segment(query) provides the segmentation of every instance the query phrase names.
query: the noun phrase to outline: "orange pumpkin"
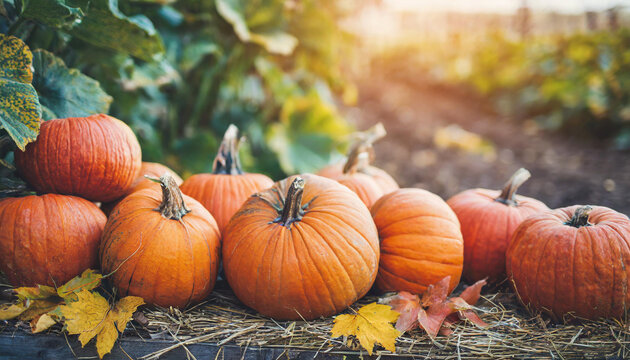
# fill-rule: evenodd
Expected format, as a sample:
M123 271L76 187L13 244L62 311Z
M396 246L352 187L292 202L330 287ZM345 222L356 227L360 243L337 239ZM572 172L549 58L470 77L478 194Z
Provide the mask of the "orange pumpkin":
M579 317L593 319L614 317L623 318L630 300L630 222L627 216L606 207L596 206L572 206L533 215L522 222L515 232L506 253L506 267L507 273L522 303L531 308L549 313L558 320L565 315L571 313Z
M151 188L134 192L125 198L115 207L106 224L100 250L101 267L104 273L112 272L111 281L122 296L133 295L142 297L146 302L165 307L172 306L181 308L201 301L209 295L215 283L219 266L220 236L216 222L204 207L193 199L182 194L172 176L165 174L160 179L161 191Z
M242 172L238 151L239 143L237 136L238 130L235 125L230 125L225 134L213 164L213 172L209 174L197 174L190 177L182 184L181 188L184 193L194 198L204 205L217 221L221 233L231 218L250 195L273 185L273 180L266 176L261 174Z
M126 193L138 175L141 165L141 152L139 144L131 129L122 121L103 114L85 117L58 119L43 122L37 140L27 146L25 152L15 151L15 165L24 179L39 192L75 195L94 201L107 202L121 197Z
M399 185L388 173L381 169L370 165L370 162L374 160L374 156L373 143L384 136L386 133L383 124L379 123L364 132L360 132L355 135L356 140L352 145L348 153L347 160L343 163L336 164L325 167L318 172L318 175L334 179L347 186L358 194L365 204L369 207L382 195L399 189Z
M505 253L512 235L520 223L529 216L549 209L545 204L535 199L516 195L516 190L531 176L527 170L520 168L508 181L501 192L485 189L473 189L464 191L450 198L447 202L455 212L459 220L464 241L464 264L463 277L470 283L486 278L491 282L497 282L505 279Z
M154 187L158 190L159 185L144 176L159 177L166 173L172 176L178 186L182 184L183 180L172 170L164 165L158 163L148 162L142 162L141 169L137 178L133 182L131 186L124 196L112 202L105 203L101 204L101 209L105 214L109 215L115 206L126 196L136 191L148 188Z
M95 268L98 263L98 247L106 220L105 215L91 202L78 197L54 194L47 194L39 196L34 195L16 198L7 198L0 200L0 269L7 277L10 283L15 286L33 286L37 284L53 286L62 285L88 268Z
M338 313L366 294L372 285L377 273L379 254L377 232L368 210L355 193L335 181L314 175L292 176L277 183L272 188L251 196L230 221L224 233L223 242L223 263L228 282L236 295L243 303L265 315L278 319L311 319Z
M449 292L453 290L459 282L463 266L463 241L459 223L455 214L440 197L425 190L405 188L397 190L384 196L373 205L371 212L379 232L381 256L376 284L381 291L407 291L417 294L423 293L428 286L437 282L445 277L450 276Z

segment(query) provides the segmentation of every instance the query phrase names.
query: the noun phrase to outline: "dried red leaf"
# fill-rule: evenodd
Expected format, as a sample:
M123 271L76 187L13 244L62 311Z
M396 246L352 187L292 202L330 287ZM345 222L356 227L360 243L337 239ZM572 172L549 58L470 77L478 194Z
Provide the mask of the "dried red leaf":
M444 301L447 297L449 293L450 276L447 276L438 282L429 286L423 295L422 299L422 303L423 307L429 307L435 304L438 304Z
M400 316L396 323L396 329L401 332L408 331L418 326L418 313L421 308L420 304L420 300L418 296L404 291L402 291L388 300L388 303L394 311L400 312Z
M481 288L487 284L485 279L478 281L472 285L463 290L459 297L460 297L470 305L475 305L480 297Z
M425 311L424 309L420 310L418 314L418 322L421 328L423 328L431 338L436 337L443 323L447 316L456 312L457 310L455 304L449 301L444 301L440 303L432 305Z

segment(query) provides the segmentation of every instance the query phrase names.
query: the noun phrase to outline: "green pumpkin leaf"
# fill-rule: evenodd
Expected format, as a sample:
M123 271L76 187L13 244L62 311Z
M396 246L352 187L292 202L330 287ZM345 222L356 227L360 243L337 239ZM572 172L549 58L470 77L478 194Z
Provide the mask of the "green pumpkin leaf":
M68 6L65 0L23 0L23 8L21 16L34 20L51 27L60 28L70 28L80 22L84 14L80 8Z
M146 61L150 61L159 55L164 53L164 46L161 38L151 22L146 16L138 15L127 17L118 9L118 0L100 0L96 1L82 0L76 0L87 13L80 23L72 29L72 34L77 37L96 46L107 48L127 53Z
M103 91L97 81L83 74L76 69L69 69L61 59L44 50L36 50L33 54L33 65L35 69L33 84L39 95L39 100L43 107L43 115L44 119L87 116L97 113L107 113L113 98Z
M31 84L33 78L32 63L32 54L26 45L16 37L0 34L0 127L5 129L19 148L23 151L28 143L34 141L39 133L41 110L37 93Z
M283 105L280 122L272 125L267 132L268 144L278 157L282 170L288 174L314 172L329 163L332 156L337 153L337 145L343 141L352 130L336 112L316 95L311 95L306 97L296 97L288 99Z
M246 0L216 0L216 7L218 12L227 22L231 24L236 34L241 41L255 43L261 46L271 53L282 55L290 55L298 44L298 40L293 36L287 33L282 30L283 24L277 22L284 17L282 15L283 7L282 2L271 0L253 3Z

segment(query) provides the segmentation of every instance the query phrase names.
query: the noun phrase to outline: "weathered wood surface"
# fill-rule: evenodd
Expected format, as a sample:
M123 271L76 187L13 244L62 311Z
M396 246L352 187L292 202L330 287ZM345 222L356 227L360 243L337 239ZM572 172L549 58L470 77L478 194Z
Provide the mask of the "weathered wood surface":
M67 342L63 335L36 334L29 334L18 332L13 334L5 332L0 335L0 360L25 360L36 359L49 360L98 359L93 341L83 349L75 336L67 336ZM233 345L226 345L220 346L210 343L198 343L185 346L196 359L233 359L256 360L296 359L300 360L313 359L359 359L359 352L336 352L326 353L293 349L250 347L241 347ZM152 353L169 347L176 344L172 341L160 340L144 340L137 338L122 338L114 347L111 354L105 356L105 360L131 359L138 359ZM187 359L187 353L184 347L179 347L159 357L163 360L172 360ZM393 356L382 356L381 359L394 358ZM363 356L364 360L371 357Z

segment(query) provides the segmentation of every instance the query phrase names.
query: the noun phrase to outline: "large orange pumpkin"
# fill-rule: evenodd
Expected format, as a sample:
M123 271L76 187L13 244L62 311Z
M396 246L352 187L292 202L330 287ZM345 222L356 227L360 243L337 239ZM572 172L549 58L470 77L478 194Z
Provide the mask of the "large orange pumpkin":
M39 192L75 195L94 201L107 202L123 196L136 178L141 166L141 151L138 141L129 127L118 119L102 114L85 117L58 119L43 122L37 140L27 146L25 152L15 151L15 164L23 178Z
M533 214L543 211L549 210L545 204L535 199L516 195L516 190L531 176L527 170L520 168L508 181L501 192L485 189L473 189L464 191L450 198L447 202L455 212L459 220L464 241L464 265L463 276L467 281L472 283L485 278L492 282L497 282L505 279L505 252L508 246L512 234L524 219Z
M627 216L605 207L597 206L572 206L534 215L523 221L514 234L506 254L506 270L522 303L531 308L547 312L558 319L569 312L580 317L591 319L615 317L623 318L630 302L630 221Z
M364 202L369 207L381 196L398 189L399 185L388 173L381 169L370 165L370 162L374 160L374 154L373 143L387 134L382 124L379 123L364 132L360 132L356 134L356 140L349 149L347 158L345 162L327 166L318 171L318 175L334 179L347 186L352 190L356 192Z
M293 176L277 183L271 188L249 198L228 224L223 236L223 263L228 282L238 298L245 304L268 316L278 319L310 319L337 314L363 296L372 286L377 273L379 254L377 232L368 210L355 193L335 181L314 175Z
M141 169L137 178L133 182L126 194L122 197L114 201L102 204L101 209L108 215L117 204L127 195L137 191L152 187L159 188L160 185L146 178L146 176L154 177L158 178L167 173L172 176L178 186L182 184L183 180L172 170L166 166L158 163L150 162L142 162Z
M91 202L78 197L54 194L47 194L39 196L34 195L17 198L7 198L0 200L0 269L7 277L10 283L15 286L53 285L62 285L88 268L95 268L98 264L98 247L106 220L105 215Z
M142 297L146 302L166 307L172 306L181 308L199 302L209 295L215 283L219 266L220 236L216 222L204 207L193 199L182 194L172 176L167 174L160 177L161 192L153 187L132 193L120 202L111 213L104 230L100 251L101 266L104 273L112 272L111 281L118 289L122 296L133 295Z
M374 204L371 210L374 221L379 231L381 256L376 284L381 291L407 291L418 294L422 293L431 285L450 275L449 293L459 282L463 265L463 241L457 217L447 204L438 196L422 189L404 188L385 195Z
M250 195L273 185L273 180L263 174L249 173L244 173L241 167L238 151L239 141L237 137L238 131L235 125L230 125L227 129L213 164L213 172L209 174L195 174L182 183L181 189L185 194L194 198L204 205L216 220L221 233L231 218Z

